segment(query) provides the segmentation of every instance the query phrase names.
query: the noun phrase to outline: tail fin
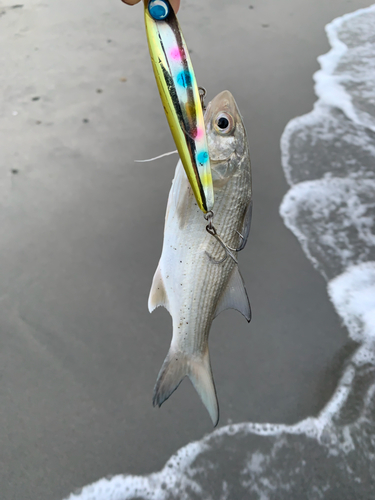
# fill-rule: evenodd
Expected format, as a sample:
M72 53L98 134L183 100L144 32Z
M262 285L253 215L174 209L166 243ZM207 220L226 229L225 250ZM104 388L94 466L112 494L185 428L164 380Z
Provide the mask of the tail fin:
M206 353L199 359L190 360L190 371L189 376L202 401L209 413L215 428L217 426L219 419L219 409L215 387L212 374L208 349L207 347Z
M187 359L182 353L174 353L171 348L165 359L160 371L154 388L153 399L153 404L154 406L158 405L160 407L171 395L178 387L188 373L189 369Z
M208 349L201 357L191 358L180 352L174 352L171 348L159 373L154 390L153 401L153 405L161 406L165 400L169 398L173 392L177 389L185 376L189 376L194 386L211 417L214 426L217 425L219 418L219 411L215 387L211 369Z

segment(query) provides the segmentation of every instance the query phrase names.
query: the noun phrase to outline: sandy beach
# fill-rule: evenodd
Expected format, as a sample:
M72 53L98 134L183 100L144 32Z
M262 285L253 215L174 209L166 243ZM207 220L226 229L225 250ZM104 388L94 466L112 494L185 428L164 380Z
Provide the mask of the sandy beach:
M140 5L130 8L115 0L67 0L63 3L28 0L23 6L0 1L1 81L0 225L1 229L0 264L0 487L2 500L57 500L98 479L122 473L143 474L159 471L177 449L213 431L210 420L188 379L159 410L151 404L153 386L169 346L172 329L170 315L162 308L149 315L146 300L161 250L165 209L177 159L174 155L151 163L134 163L175 149L152 74ZM179 20L188 43L199 85L206 87L208 101L225 88L232 91L247 126L253 171L254 213L249 243L238 259L252 305L253 319L249 325L236 311L226 311L213 324L210 337L210 354L220 405L220 426L244 421L293 423L318 413L333 394L346 357L355 348L328 299L325 282L305 256L296 238L285 226L278 210L288 187L281 165L280 138L288 121L311 110L316 100L311 76L319 67L316 58L330 49L323 27L336 17L369 5L363 0L298 1L182 0Z

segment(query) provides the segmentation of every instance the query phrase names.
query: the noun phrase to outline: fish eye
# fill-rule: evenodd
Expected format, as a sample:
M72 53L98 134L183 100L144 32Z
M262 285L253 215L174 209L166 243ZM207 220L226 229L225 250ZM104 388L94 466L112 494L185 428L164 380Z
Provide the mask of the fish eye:
M231 115L227 113L222 112L215 118L214 125L215 129L221 134L225 134L232 131L234 127L234 121Z
M229 126L229 120L225 117L220 117L217 122L217 124L219 128L224 130L225 129Z
M149 2L148 9L150 14L153 19L158 20L163 20L168 16L169 12L169 7L167 2L163 0L152 0Z

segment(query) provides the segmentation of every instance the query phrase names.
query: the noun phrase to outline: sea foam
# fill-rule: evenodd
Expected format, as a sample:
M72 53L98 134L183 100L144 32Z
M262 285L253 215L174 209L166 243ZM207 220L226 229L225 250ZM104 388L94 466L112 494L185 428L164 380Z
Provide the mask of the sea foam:
M325 28L332 49L318 59L322 69L314 75L317 101L311 113L294 119L287 125L281 140L283 169L291 188L284 198L280 210L285 223L299 240L307 256L328 281L328 294L354 345L333 396L317 417L310 417L294 425L245 423L222 427L201 440L187 445L172 456L161 471L145 476L120 475L109 479L102 479L69 496L69 500L158 500L187 499L223 500L249 498L263 500L337 499L344 500L375 498L374 482L375 472L375 139L375 5L335 19Z

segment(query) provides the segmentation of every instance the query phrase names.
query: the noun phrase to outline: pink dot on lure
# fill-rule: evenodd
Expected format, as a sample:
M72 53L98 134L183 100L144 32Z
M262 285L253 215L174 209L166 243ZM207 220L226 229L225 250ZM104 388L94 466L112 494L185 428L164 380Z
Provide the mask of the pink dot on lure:
M179 48L177 47L175 47L170 50L170 56L172 59L177 61L182 59L181 53Z
M202 127L198 127L195 136L195 140L199 140L203 138L205 130L204 132L204 129Z

